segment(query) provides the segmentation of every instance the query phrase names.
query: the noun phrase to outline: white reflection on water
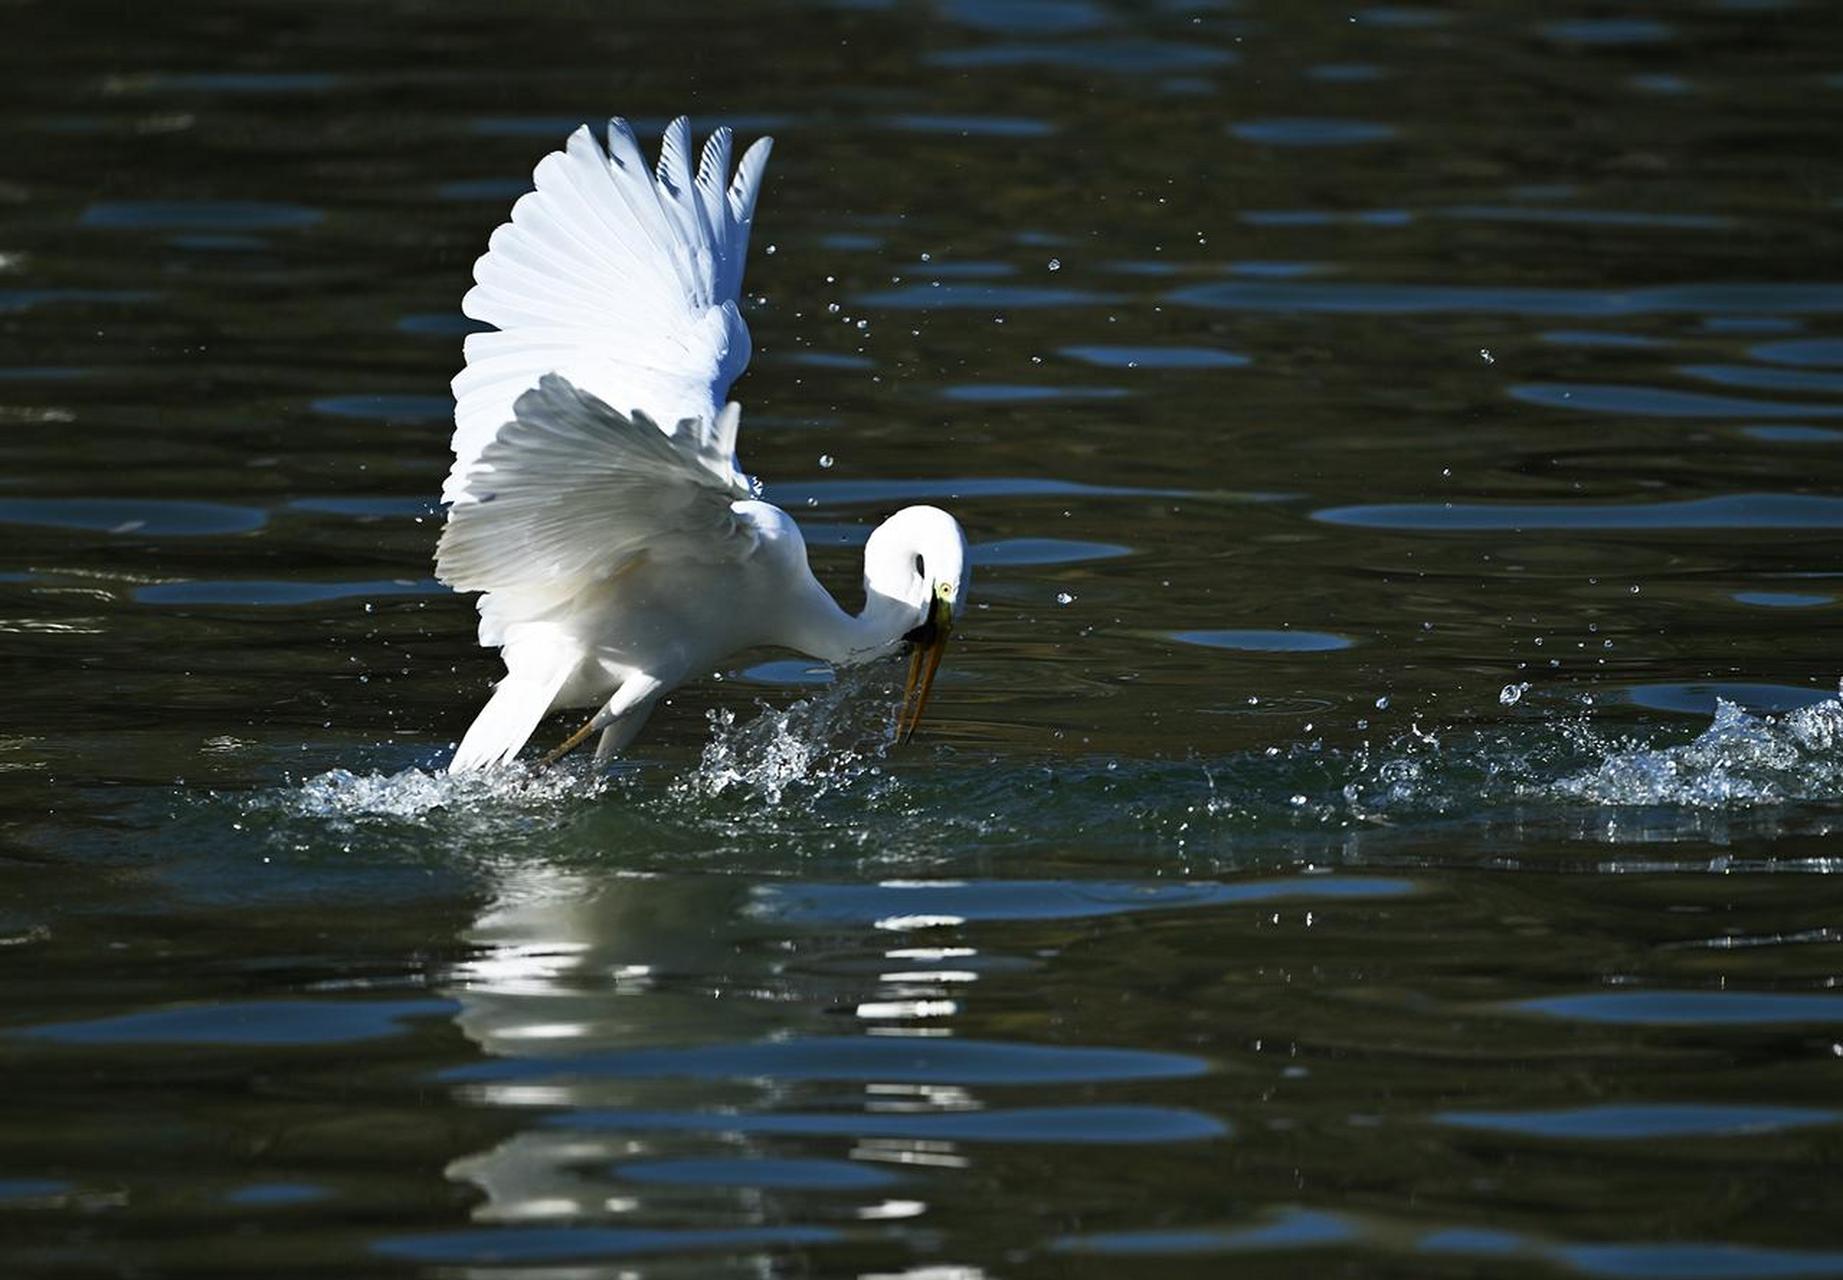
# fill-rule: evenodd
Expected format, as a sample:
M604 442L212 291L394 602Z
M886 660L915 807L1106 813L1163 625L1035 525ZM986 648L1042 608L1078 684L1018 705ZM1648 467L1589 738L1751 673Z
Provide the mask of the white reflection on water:
M1167 1052L970 1038L958 1034L989 963L1007 964L957 935L932 946L880 927L889 913L871 903L848 923L763 914L761 881L738 875L657 876L562 870L536 861L501 868L495 890L464 935L476 953L453 965L441 989L460 1005L455 1023L482 1055L440 1076L464 1102L496 1112L519 1131L447 1166L447 1176L481 1192L472 1216L479 1222L582 1222L682 1212L688 1196L735 1228L782 1222L807 1210L749 1172L797 1159L953 1169L972 1164L961 1143L1047 1142L1062 1144L1197 1141L1225 1132L1216 1118L1178 1108L1096 1106L1085 1095L1094 1084L1202 1077L1213 1069L1205 1059ZM860 1181L836 1187L825 1212L871 1222L927 1216L929 1203ZM1073 1088L1075 1104L1018 1109L988 1105L985 1087ZM622 1173L635 1159L703 1162L712 1173L660 1186ZM978 882L861 884L872 895L977 894ZM1062 900L1051 890L1037 915Z
M770 982L775 961L765 956L740 963L734 922L744 886L722 877L663 880L604 872L570 873L536 862L507 867L465 938L478 952L455 966L446 989L461 1005L455 1023L488 1059L559 1059L558 1077L497 1079L460 1086L465 1097L492 1107L534 1110L534 1125L487 1149L449 1163L448 1179L474 1185L485 1197L472 1213L477 1222L593 1221L632 1214L644 1200L615 1173L620 1162L661 1152L658 1139L542 1126L542 1117L574 1108L647 1104L646 1084L571 1073L568 1062L581 1053L710 1042L772 1030L782 1011L768 1002L719 998L696 976L728 971L746 987Z

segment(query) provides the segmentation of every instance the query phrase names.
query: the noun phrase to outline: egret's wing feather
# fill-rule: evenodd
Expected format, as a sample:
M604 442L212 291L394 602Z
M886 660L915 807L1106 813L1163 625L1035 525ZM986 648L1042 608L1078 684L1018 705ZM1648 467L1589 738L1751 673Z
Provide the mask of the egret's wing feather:
M715 422L685 420L669 435L642 413L627 416L558 375L547 375L515 402L513 416L474 459L464 477L472 500L452 506L437 552L437 577L459 591L512 592L516 598L556 598L621 573L642 553L655 559L722 560L743 558L755 548L754 535L733 513L731 503L750 496L749 481L734 468L732 448L739 409L730 404Z
M466 367L453 382L456 401L455 460L443 497L458 507L478 499L473 487L475 466L513 414L516 400L552 372L625 414L644 414L668 434L686 420L716 425L730 386L748 364L751 343L738 304L751 222L772 140L763 137L747 149L726 191L732 137L726 128L710 135L693 176L690 125L681 117L666 129L655 174L649 171L632 131L622 119L610 121L606 152L584 127L535 167L534 190L521 198L475 267L476 286L463 298L463 312L496 328L466 339Z

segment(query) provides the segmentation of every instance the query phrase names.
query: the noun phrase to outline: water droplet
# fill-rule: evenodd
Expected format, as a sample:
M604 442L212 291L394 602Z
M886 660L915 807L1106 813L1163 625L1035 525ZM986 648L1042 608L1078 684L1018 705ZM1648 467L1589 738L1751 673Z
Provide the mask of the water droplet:
M1047 264L1047 269L1052 272L1059 271L1062 265L1059 258L1051 258Z
M1066 606L1074 603L1077 598L1074 594L1065 591L1058 592L1055 598L1057 605Z
M1508 706L1516 705L1521 699L1530 686L1528 681L1514 684L1506 684L1499 693L1499 701L1501 705Z
M827 304L827 311L831 314L837 314L840 310L840 304L833 302Z
M1480 348L1478 353L1485 364L1490 365L1495 363L1494 357L1488 349Z
M777 251L777 245L770 243L772 244L767 245L764 252L768 255L774 255Z
M835 465L835 460L830 454L821 454L818 459L818 464L821 469L830 469Z
M1379 710L1385 710L1388 708L1390 701L1389 697L1385 695L1377 698L1374 704L1375 708Z

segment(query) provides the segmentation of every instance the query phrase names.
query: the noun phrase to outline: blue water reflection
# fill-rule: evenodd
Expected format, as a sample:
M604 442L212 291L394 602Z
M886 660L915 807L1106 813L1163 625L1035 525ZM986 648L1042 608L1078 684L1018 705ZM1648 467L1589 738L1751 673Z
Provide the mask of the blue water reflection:
M1397 132L1393 126L1366 120L1313 118L1271 118L1239 122L1230 126L1230 132L1240 140L1274 146L1323 147L1354 145L1384 141L1394 138Z
M1769 418L1818 418L1843 416L1843 404L1818 404L1745 399L1642 386L1604 384L1544 383L1516 385L1509 392L1517 400L1546 407L1603 413L1670 417Z
M109 202L90 205L78 219L86 227L161 230L184 229L219 230L279 230L302 229L318 225L325 217L321 210L297 205L255 202L205 201Z
M1079 345L1060 348L1060 354L1082 362L1106 368L1190 369L1220 369L1246 367L1251 358L1240 353L1205 347L1110 345Z
M0 524L14 524L125 535L198 537L249 533L266 525L267 514L259 509L215 503L147 499L53 498L0 498Z
M1733 312L1832 314L1843 312L1843 285L1824 283L1750 284L1691 284L1620 289L1577 289L1517 286L1224 282L1183 287L1168 294L1172 302L1217 309L1287 312L1370 314L1374 315L1467 313L1527 316L1612 317Z
M1313 518L1329 523L1370 528L1430 531L1669 530L1734 529L1843 529L1843 499L1799 494L1737 494L1702 499L1630 504L1403 503L1331 508L1313 512Z
M1181 1078L1207 1073L1208 1063L1180 1055L1084 1046L1049 1047L970 1040L832 1036L754 1044L726 1044L697 1049L650 1049L478 1063L444 1072L442 1079L457 1083L548 1078L650 1078L842 1081L893 1081L952 1084L1057 1084Z
M1506 1007L1518 1011L1588 1022L1635 1026L1663 1026L1710 1027L1799 1024L1843 1025L1843 995L1738 991L1671 991L1635 989L1537 998L1515 1002Z
M1171 637L1183 643L1208 647L1260 652L1322 652L1349 648L1354 642L1349 638L1329 633L1286 629L1270 630L1188 630L1171 632Z
M978 1110L917 1113L756 1112L734 1111L660 1112L586 1109L543 1121L544 1125L588 1132L693 1132L763 1136L848 1137L1001 1144L1099 1145L1203 1142L1227 1137L1231 1129L1222 1120L1194 1111L1163 1106L1098 1104L1077 1106L991 1107Z
M957 70L1051 67L1062 70L1130 75L1208 71L1233 65L1239 60L1231 50L1147 39L1121 39L1106 42L1008 43L939 51L926 55L926 61L940 67Z
M1455 1127L1558 1140L1616 1141L1745 1135L1843 1123L1843 1112L1756 1104L1672 1104L1647 1102L1597 1105L1571 1109L1509 1112L1449 1111L1434 1116L1437 1122Z
M239 1045L252 1046L341 1044L398 1035L403 1019L450 1015L456 1007L447 1000L421 998L402 1000L282 1000L228 1001L133 1013L85 1021L54 1023L25 1028L13 1034L32 1040L71 1045Z
M1758 345L1750 349L1749 354L1753 359L1795 366L1843 368L1843 338L1832 337L1790 340Z
M393 596L446 595L448 589L431 579L315 583L297 580L275 581L205 581L159 583L135 588L134 598L144 603L174 605L296 606L351 598L368 599Z
M755 891L752 910L764 918L807 924L834 923L868 924L884 929L985 920L1074 919L1235 903L1400 896L1414 892L1411 880L1345 875L1222 882L1157 883L1037 881L909 882L874 885L840 884L763 885Z

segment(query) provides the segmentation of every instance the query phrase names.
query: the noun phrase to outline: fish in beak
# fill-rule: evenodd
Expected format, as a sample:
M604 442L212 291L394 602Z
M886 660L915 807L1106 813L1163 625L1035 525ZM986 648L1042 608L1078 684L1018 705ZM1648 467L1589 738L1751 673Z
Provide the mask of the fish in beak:
M903 702L897 721L897 741L905 743L911 739L924 711L935 676L943 657L953 625L952 590L950 584L936 584L925 621L904 637L910 644L910 661Z

